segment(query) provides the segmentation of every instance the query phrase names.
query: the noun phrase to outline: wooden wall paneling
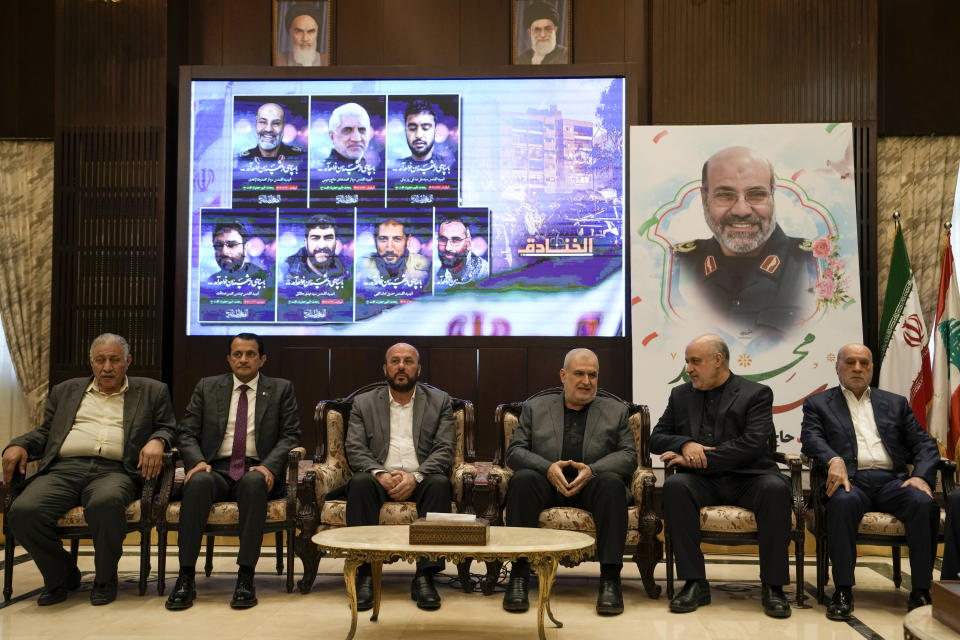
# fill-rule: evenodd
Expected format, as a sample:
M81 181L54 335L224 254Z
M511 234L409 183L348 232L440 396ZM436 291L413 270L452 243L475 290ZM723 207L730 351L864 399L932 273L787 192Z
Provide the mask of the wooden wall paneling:
M648 64L650 37L649 31L650 19L650 0L625 0L624 17L624 45L625 61L639 63L644 66Z
M264 0L223 0L222 21L220 25L220 36L222 40L222 65L257 65L270 66L273 36L272 2Z
M330 374L330 349L325 347L282 347L277 354L268 346L268 360L263 370L266 374L289 379L293 382L297 398L303 445L306 449L308 458L314 454L316 443L314 410L318 401L329 398ZM275 363L271 362L272 356L277 358Z
M195 65L219 65L224 64L223 51L224 36L228 35L225 29L223 0L188 0L188 21L186 26L188 31L188 47L187 56L188 64Z
M192 341L189 349L185 349L178 367L173 372L169 385L175 414L178 418L182 416L197 383L201 378L231 372L226 359L231 339L230 335ZM279 369L271 367L268 371L268 375L286 376ZM271 352L268 342L267 351Z
M57 7L57 68L55 136L57 162L54 178L54 271L57 275L52 312L51 379L55 382L74 375L88 375L87 353L91 338L107 330L127 338L137 363L135 373L160 378L163 352L163 305L166 102L166 2L158 0L118 3L93 3L76 0L59 0Z
M438 2L434 0L405 0L401 2L386 2L384 6L383 63L388 65L401 64L425 64L432 65L459 61L460 22L460 7L458 2Z
M387 24L384 19L384 4L386 0L340 0L336 6L336 36L334 40L336 48L335 62L339 65L377 65L390 63L384 57L384 42L386 38L397 37L393 32L386 33ZM433 34L429 21L423 24L425 34Z
M874 353L878 353L879 313L879 293L877 283L877 261L878 249L876 232L878 221L877 200L877 126L874 122L854 125L854 162L856 167L855 180L858 232L862 322L864 331L863 341ZM879 366L875 375L879 378Z
M494 414L498 404L522 400L528 396L527 358L529 351L525 348L488 348L480 347L478 354L478 388L476 401L477 409L476 419L477 435L476 452L479 460L491 460L498 440L494 428Z
M633 0L575 0L573 4L573 63L620 62L627 60L625 43L627 34L626 5L631 4Z
M512 40L510 29L510 0L460 0L460 25L459 29L460 49L459 63L463 65L506 65L510 63Z
M428 350L429 362L429 371L424 370L421 376L422 380L442 389L454 397L469 400L476 405L477 397L478 374L477 369L477 349L473 347L433 347Z
M387 346L380 346L381 339L374 338L378 343L374 346L348 347L332 347L330 358L330 395L328 399L343 397L360 387L384 379L382 368L384 356Z
M5 35L0 41L0 59L4 60L2 82L9 92L5 105L4 117L0 119L0 138L54 138L54 83L55 51L51 44L55 34L55 0L34 0L30 2L12 2L5 6Z

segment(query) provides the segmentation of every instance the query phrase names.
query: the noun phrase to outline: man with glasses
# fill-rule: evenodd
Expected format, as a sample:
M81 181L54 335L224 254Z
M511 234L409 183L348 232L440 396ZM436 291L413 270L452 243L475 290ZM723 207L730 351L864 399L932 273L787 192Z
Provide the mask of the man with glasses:
M221 270L209 277L208 283L214 285L234 285L241 280L253 288L261 288L266 287L271 279L267 271L253 263L247 261L246 251L248 236L245 226L237 220L217 222L213 232L213 245L216 263Z
M564 64L568 62L567 48L557 44L557 34L559 22L558 12L554 7L545 2L534 2L528 6L524 12L525 25L531 41L531 48L526 50L517 57L516 64Z
M703 165L701 194L706 223L713 233L712 238L681 243L674 247L672 287L677 287L676 294L692 307L706 308L714 312L723 331L740 340L777 340L790 328L799 324L815 310L816 302L812 290L817 278L816 262L811 251L811 241L786 235L777 223L774 200L775 178L771 163L755 151L744 147L729 147L716 152Z
M485 259L473 253L470 229L461 218L454 217L442 220L438 228L437 237L438 255L441 265L436 274L435 284L437 288L447 287L485 278L489 273L489 264Z

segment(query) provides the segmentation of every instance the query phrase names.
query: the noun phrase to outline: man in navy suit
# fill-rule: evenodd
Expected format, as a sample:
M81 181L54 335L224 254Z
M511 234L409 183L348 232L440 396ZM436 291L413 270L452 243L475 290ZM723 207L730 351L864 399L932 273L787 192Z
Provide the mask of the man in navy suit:
M347 488L346 526L378 525L381 506L387 500L416 502L419 517L424 517L427 512L449 512L451 503L450 466L453 455L455 431L450 398L446 392L416 382L421 372L419 352L409 344L397 343L386 351L383 369L387 385L356 396L353 401L345 438L345 446L348 462L354 473ZM443 568L444 563L419 559L410 594L421 610L436 610L442 605L432 577ZM357 610L371 609L374 604L371 566L365 563L357 571Z
M267 360L262 338L252 333L240 333L232 340L227 358L232 373L202 378L195 388L178 429L178 444L186 470L178 536L180 569L178 580L165 605L170 611L190 608L195 597L195 566L211 506L214 502L233 501L238 502L240 527L237 582L230 605L234 609L244 609L257 605L254 583L254 570L259 557L269 495L279 495L283 481L283 471L289 452L300 444L300 428L294 389L291 381L261 375L260 369Z
M769 387L745 379L729 372L729 348L718 335L703 335L692 341L685 350L686 371L691 381L673 388L665 412L652 432L651 448L669 468L677 465L679 472L666 477L663 490L664 520L676 553L677 575L686 583L670 603L670 611L677 613L691 612L711 601L700 543L700 510L703 506L730 504L750 509L757 520L763 609L769 617L788 618L792 612L782 587L789 582L788 550L791 521L791 491L788 479L779 470L767 445L774 430L772 415L773 393Z
M831 620L848 620L854 608L852 590L856 552L855 538L860 520L867 511L890 512L903 523L910 553L912 589L908 601L908 610L931 603L929 589L931 583L939 518L939 508L932 495L939 458L938 445L918 423L905 397L869 387L873 372L872 352L863 344L847 344L838 351L836 367L840 385L810 397L804 401L801 435L802 453L829 467L825 484L827 524L830 557L836 589L825 615ZM913 464L913 471L908 473L907 464Z

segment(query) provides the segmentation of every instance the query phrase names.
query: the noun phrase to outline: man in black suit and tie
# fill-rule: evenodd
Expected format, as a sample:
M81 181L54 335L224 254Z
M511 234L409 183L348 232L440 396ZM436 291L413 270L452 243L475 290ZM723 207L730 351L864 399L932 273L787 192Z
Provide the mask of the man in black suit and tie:
M597 557L601 565L601 578L596 606L597 613L616 616L624 611L620 579L627 526L627 507L631 499L627 485L637 465L635 442L628 425L628 412L623 404L610 398L596 397L599 371L598 359L590 349L574 349L566 354L560 376L563 387L562 395L547 395L534 398L525 403L507 450L506 464L516 472L509 484L506 500L506 520L508 526L537 527L541 510L556 506L570 506L590 511L596 525ZM520 613L528 608L529 561L521 559L513 564L509 583L504 595L503 609Z
M707 334L692 341L685 350L686 372L691 380L673 388L665 412L652 432L651 451L658 454L667 467L678 467L678 473L666 476L663 491L664 518L675 550L678 577L687 582L670 603L670 610L679 613L689 612L711 602L700 543L700 508L707 506L729 504L749 509L755 514L758 528L762 605L768 617L789 618L791 610L782 587L789 582L788 549L791 520L791 491L788 479L779 471L767 444L773 431L772 410L773 393L770 388L732 374L729 368L729 348L719 336Z
M9 484L15 470L24 473L28 459L40 459L38 473L31 477L6 516L15 539L31 554L45 582L37 604L44 606L61 602L80 585L80 573L55 532L56 521L70 509L81 504L94 541L96 574L90 602L94 605L105 605L117 598L117 568L126 531L126 509L139 493L143 478L150 479L159 474L164 450L169 448L175 437L175 423L167 385L153 379L125 376L132 359L127 342L119 335L105 333L94 339L89 350L93 377L75 378L52 387L40 428L13 439L2 454L4 484Z
M419 354L410 344L398 343L387 349L383 369L388 385L354 397L345 439L345 448L349 464L354 473L346 488L347 499L346 516L347 526L378 525L380 508L386 500L416 502L419 517L424 517L427 512L449 512L451 501L449 472L453 454L455 432L450 397L445 392L416 383L421 370ZM444 567L443 563L420 558L411 587L411 595L421 610L437 610L441 602L432 577ZM357 610L367 610L373 606L373 588L370 564L362 564L357 571Z
M170 611L190 608L195 597L195 566L211 506L214 502L233 501L238 502L240 527L237 580L230 606L238 610L257 605L253 574L261 549L268 497L281 494L284 468L289 452L300 444L300 429L294 388L290 381L260 374L266 355L262 338L252 333L240 333L232 340L226 359L233 373L203 378L197 383L178 430L178 444L186 472L183 489L178 540L180 569L176 584L165 605Z
M826 492L827 530L835 591L827 610L827 619L848 620L854 608L852 589L856 556L856 534L860 520L867 511L890 512L904 524L910 559L912 588L908 601L908 610L931 603L929 590L937 545L936 540L940 510L930 490L935 486L939 452L936 441L926 433L917 421L905 397L868 386L874 373L871 349L861 344L847 344L838 351L836 367L840 385L807 398L804 402L801 434L802 452L829 467L825 486L811 488ZM913 464L913 471L908 473L907 464Z

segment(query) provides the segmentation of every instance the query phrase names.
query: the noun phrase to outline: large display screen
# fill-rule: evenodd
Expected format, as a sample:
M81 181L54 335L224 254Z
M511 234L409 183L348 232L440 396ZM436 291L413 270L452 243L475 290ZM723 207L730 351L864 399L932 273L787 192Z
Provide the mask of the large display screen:
M187 334L222 335L245 331L278 335L369 335L624 336L625 283L624 210L624 79L620 77L561 78L322 80L193 80L189 82L189 180L180 185L188 191Z

